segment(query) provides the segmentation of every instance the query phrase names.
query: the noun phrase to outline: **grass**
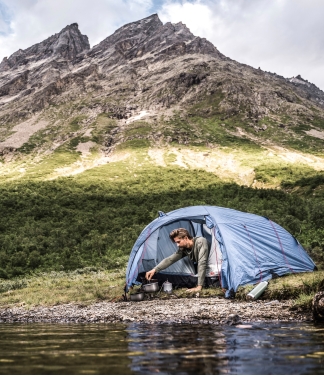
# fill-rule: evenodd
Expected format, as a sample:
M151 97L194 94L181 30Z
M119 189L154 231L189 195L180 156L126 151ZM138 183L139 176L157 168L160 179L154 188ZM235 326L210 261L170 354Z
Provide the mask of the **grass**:
M39 130L29 138L30 139L19 148L16 150L24 154L28 154L32 152L35 148L39 148L47 142L46 130Z
M149 147L150 146L150 142L146 139L134 139L132 140L128 140L117 146L115 150L118 152L127 150L130 151L138 149L145 149Z
M175 154L171 152L169 152L169 154L168 152L164 158L164 160L167 164L171 164L176 162L177 161L177 157L176 154Z
M316 292L324 290L324 270L307 273L299 273L288 275L275 279L269 281L269 284L266 290L260 298L263 300L267 299L272 300L286 300L290 299L294 300L294 304L295 308L311 309L311 303ZM248 292L252 290L254 286L243 286L245 287L240 287L237 293L237 298L244 300Z
M167 124L173 126L179 131L180 135L187 137L192 145L203 144L204 141L212 142L222 146L241 146L244 142L253 144L252 139L258 145L271 143L315 155L322 155L323 151L322 140L308 135L304 132L314 127L323 128L324 120L316 115L316 109L313 107L313 117L309 118L303 115L297 116L289 112L289 107L282 107L281 112L254 119L247 117L247 108L242 104L233 111L228 111L222 108L221 103L225 96L219 88L214 94L201 97L199 102L187 109L187 116L181 119L176 114ZM233 132L236 132L239 127L247 134L244 136L233 136ZM266 128L261 126L266 125Z
M101 145L104 143L107 137L112 130L117 127L117 122L115 119L111 119L108 114L107 114L101 113L103 114L99 114L95 121L91 124L89 128L93 128L92 132L91 133L91 141L95 142Z
M152 126L149 126L151 125L147 123L142 121L136 121L127 127L127 128L125 132L125 136L128 137L136 136L134 137L143 136L147 136L151 134L152 130Z
M270 184L274 186L286 185L294 182L302 178L306 178L312 176L315 170L308 165L302 163L296 164L278 161L274 161L266 163L263 161L255 167L255 179L260 182Z
M291 149L303 153L319 156L323 156L323 143L321 139L307 135L305 131L311 129L311 122L302 122L292 125L289 116L282 114L280 122L274 120L267 116L260 120L255 124L243 118L241 114L233 115L225 118L215 109L210 111L211 107L205 103L202 103L189 109L187 114L180 116L177 112L166 121L162 119L161 124L162 126L160 130L165 136L170 138L174 141L194 146L203 146L212 144L233 149L239 149L243 151L257 152L265 145L275 145ZM208 114L204 114L205 109L209 109ZM239 128L244 132L239 135ZM266 129L260 130L264 124ZM282 123L283 129L278 125Z
M120 299L123 292L125 270L106 271L95 268L87 268L83 269L78 269L72 272L60 272L40 273L33 276L22 279L16 279L9 281L0 281L0 307L19 305L28 308L40 305L47 306L68 303L77 303L90 304L100 300L111 300Z
M73 118L70 122L68 128L70 131L74 132L78 131L81 127L82 121L83 120L87 117L83 115Z
M38 179L42 180L45 179L57 169L70 165L75 162L80 158L80 153L71 150L67 150L67 145L63 145L56 149L50 156L28 166L28 179Z
M166 121L162 121L163 125L161 131L165 137L170 137L180 143L187 142L185 143L194 146L204 146L207 144L215 144L223 147L240 148L252 148L259 149L259 146L248 138L231 134L226 130L236 131L236 126L241 125L241 123L237 124L233 123L233 119L221 120L219 116L215 115L211 115L208 117L202 117L194 113L190 116L182 117L177 114Z
M40 305L45 306L50 306L67 303L77 303L87 305L100 301L123 301L125 278L125 268L106 270L94 267L83 268L70 272L64 272L36 273L31 276L9 280L0 280L0 308L15 306L23 306L27 309ZM323 289L324 285L324 270L311 273L300 273L281 277L270 281L267 289L259 300L294 300L293 309L311 310L311 303L315 293ZM203 290L199 293L200 298L213 297L221 297L225 296L220 288L209 288ZM240 287L235 298L240 301L245 301L247 293L251 291L253 286ZM195 294L188 294L184 288L174 291L178 297L194 298ZM166 294L162 294L160 298L165 299L169 298ZM135 287L134 292L139 288Z

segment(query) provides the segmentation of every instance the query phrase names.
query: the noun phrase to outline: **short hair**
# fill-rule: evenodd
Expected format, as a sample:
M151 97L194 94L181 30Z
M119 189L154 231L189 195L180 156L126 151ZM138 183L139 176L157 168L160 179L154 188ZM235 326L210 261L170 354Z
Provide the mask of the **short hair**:
M188 237L188 239L193 239L193 238L188 231L184 228L180 228L172 230L169 236L172 241L174 242L174 240L176 237L183 238Z

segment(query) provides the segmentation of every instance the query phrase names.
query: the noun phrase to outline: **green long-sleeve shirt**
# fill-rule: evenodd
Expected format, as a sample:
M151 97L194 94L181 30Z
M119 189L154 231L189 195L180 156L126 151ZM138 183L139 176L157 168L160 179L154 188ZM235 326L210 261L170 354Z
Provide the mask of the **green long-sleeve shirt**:
M205 237L196 237L192 239L194 243L192 249L184 248L179 248L175 253L168 257L162 260L155 268L156 272L160 272L161 270L165 269L177 261L187 256L194 262L197 262L198 266L198 285L203 286L206 273L206 268L209 254L210 244Z

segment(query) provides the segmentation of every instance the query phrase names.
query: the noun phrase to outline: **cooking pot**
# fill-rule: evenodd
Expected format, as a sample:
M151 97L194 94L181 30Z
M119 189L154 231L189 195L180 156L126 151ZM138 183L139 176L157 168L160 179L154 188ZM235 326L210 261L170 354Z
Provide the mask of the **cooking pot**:
M140 293L131 294L130 296L130 300L133 301L140 301L144 300L144 296L145 296L144 292L138 292Z
M152 282L154 283L150 283L143 285L142 286L143 291L146 292L150 293L159 291L159 287L158 282Z

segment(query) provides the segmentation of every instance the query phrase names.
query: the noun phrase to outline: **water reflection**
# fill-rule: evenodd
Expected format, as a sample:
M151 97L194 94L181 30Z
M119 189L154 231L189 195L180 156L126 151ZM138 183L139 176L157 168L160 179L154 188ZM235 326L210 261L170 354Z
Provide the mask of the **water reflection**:
M131 368L133 372L141 374L168 374L172 373L183 374L323 374L324 368L324 328L298 324L286 325L279 324L275 325L257 324L245 327L226 327L222 328L210 325L193 326L189 325L155 326L149 327L136 325L128 327L129 339L129 349L142 349L144 355L131 357Z
M73 324L68 325L58 324L0 324L0 374L7 374L324 374L324 327L307 324L257 324L239 327L221 327L210 325L192 325L174 324L153 325L143 324L115 325L93 324L89 325Z
M71 325L49 324L0 324L0 374L129 374L130 362L126 355L128 351L127 335L123 326L118 328L109 326L97 325Z
M283 324L265 326L260 324L255 326L247 333L236 328L232 328L227 331L227 353L229 361L228 373L236 374L323 374L324 368L324 358L315 360L308 356L311 352L323 350L324 332L311 325L300 324L282 325Z
M135 357L130 357L132 361L131 368L133 372L141 374L173 374L177 373L188 374L214 374L216 370L226 369L227 364L227 360L224 356L226 349L226 340L224 332L219 327L206 325L197 326L187 325L138 325L134 324L127 328L129 345L129 349L133 351L140 348L143 350L143 355Z

